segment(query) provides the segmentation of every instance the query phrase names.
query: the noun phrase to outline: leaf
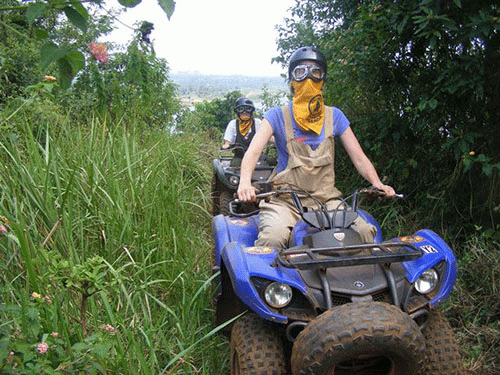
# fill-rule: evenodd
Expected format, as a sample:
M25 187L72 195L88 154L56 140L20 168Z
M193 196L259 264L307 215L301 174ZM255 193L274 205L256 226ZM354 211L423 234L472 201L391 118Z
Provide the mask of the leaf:
M109 343L98 343L94 345L92 349L92 353L98 358L101 359L105 359L108 355L111 344Z
M36 19L40 17L49 9L48 5L49 4L36 2L37 3L31 3L28 7L28 8L26 12L26 18L29 24L31 25Z
M460 8L462 7L461 2L461 0L454 0L455 5Z
M85 58L83 54L80 51L76 50L71 50L65 57L68 62L71 66L73 75L74 75L84 67L85 63Z
M73 72L71 64L69 63L67 59L63 58L62 58L58 60L57 59L57 63L59 74L59 82L62 88L65 89L69 88L71 84L73 76Z
M119 3L125 7L129 7L130 8L134 7L139 4L140 4L142 0L118 0Z
M50 64L64 57L68 54L69 50L66 48L60 48L55 44L51 42L42 45L40 50L41 60L41 71L45 71Z
M175 9L175 1L173 0L158 0L158 3L167 15L167 16L170 21L171 16L172 16Z
M67 5L64 9L64 13L65 13L68 19L74 26L78 27L81 31L85 33L87 30L87 18L79 12L74 8Z
M484 164L482 168L483 173L488 176L492 176L491 175L493 171L493 166L490 164Z
M41 28L35 28L34 31L34 35L37 40L39 40L48 39L49 35L47 31L45 29Z
M89 349L89 345L85 343L81 342L77 343L76 343L72 346L72 350L76 351L77 352L83 352L88 350Z

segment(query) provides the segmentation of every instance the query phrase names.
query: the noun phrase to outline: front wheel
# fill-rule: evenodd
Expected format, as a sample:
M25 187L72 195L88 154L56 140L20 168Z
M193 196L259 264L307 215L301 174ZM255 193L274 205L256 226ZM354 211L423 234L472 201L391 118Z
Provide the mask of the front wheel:
M253 313L247 313L238 319L234 324L231 331L230 352L230 361L231 375L286 375L286 363L284 345L282 337L271 323L260 318Z
M426 323L425 327L422 331L426 342L425 357L425 365L422 370L421 375L439 375L443 374L452 375L459 375L463 373L459 350L459 346L457 342L452 329L447 319L441 311L433 308L429 313L428 321Z
M424 345L424 339L419 328L411 318L395 306L384 303L371 302L369 303L352 303L337 307L324 313L310 323L298 336L292 348L291 366L293 375L304 374L333 374L337 375L356 374L401 375L410 375L417 374L422 365Z

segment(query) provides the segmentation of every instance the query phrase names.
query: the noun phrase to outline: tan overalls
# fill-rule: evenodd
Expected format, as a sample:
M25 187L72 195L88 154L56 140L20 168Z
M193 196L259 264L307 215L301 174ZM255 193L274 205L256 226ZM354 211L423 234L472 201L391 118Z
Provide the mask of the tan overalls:
M315 198L326 204L329 209L334 209L339 205L341 193L335 186L334 157L333 108L325 106L325 139L314 151L310 146L295 139L292 122L291 112L288 105L282 107L284 120L289 158L286 168L275 176L272 180L274 187L282 186L299 189L309 192ZM268 202L260 201L260 213L259 236L255 243L256 246L269 246L286 249L291 231L300 217L291 199L287 196L278 198L274 197ZM376 228L359 217L353 222L353 228L358 232L365 243L372 242L376 233ZM300 198L304 207L316 207L317 205L311 197Z

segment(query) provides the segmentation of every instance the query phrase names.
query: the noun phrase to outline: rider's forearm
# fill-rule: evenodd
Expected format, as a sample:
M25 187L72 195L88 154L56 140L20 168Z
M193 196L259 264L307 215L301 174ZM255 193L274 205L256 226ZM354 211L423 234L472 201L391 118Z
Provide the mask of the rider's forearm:
M240 171L240 184L247 185L251 185L251 177L255 168L257 162L259 157L258 153L249 149L248 149L243 158Z
M359 163L356 167L358 171L361 175L363 177L374 186L377 186L382 184L378 174L376 170L373 165L369 159L365 157L365 160L361 160Z

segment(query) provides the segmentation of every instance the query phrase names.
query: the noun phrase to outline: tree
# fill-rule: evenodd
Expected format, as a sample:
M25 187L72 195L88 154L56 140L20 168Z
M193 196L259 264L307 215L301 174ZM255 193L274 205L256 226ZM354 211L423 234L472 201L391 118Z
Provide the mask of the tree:
M105 2L101 0L80 1L64 0L41 0L29 3L9 0L6 6L0 7L0 12L17 13L21 12L26 16L22 30L15 30L19 33L25 33L37 40L40 45L40 54L41 70L45 72L54 62L57 66L59 82L63 88L68 88L73 78L84 66L85 59L82 51L72 44L61 43L60 37L57 41L53 38L57 35L57 25L60 16L64 15L70 23L82 33L86 34L89 23L89 7L100 6ZM166 13L169 19L174 11L175 4L174 0L158 0L159 5ZM118 0L121 5L131 8L137 5L142 0Z
M181 119L179 119L180 126L185 130L206 130L214 128L223 132L225 129L229 121L234 118L234 104L237 99L243 95L238 91L233 91L225 94L224 98L217 98L210 101L204 101L199 103L195 103L193 112L189 110L184 112Z
M500 140L496 135L500 119L500 10L496 1L424 0L373 1L335 0L298 0L291 16L281 29L279 44L283 63L295 47L303 43L317 45L327 55L329 72L325 90L325 98L328 103L334 103L346 112L369 155L373 158L382 174L393 176L392 184L414 196L427 212L440 212L436 219L458 226L477 224L495 229L500 208ZM425 199L425 194L430 194L439 200ZM304 31L305 25L315 25L308 31ZM468 202L467 209L462 202Z

